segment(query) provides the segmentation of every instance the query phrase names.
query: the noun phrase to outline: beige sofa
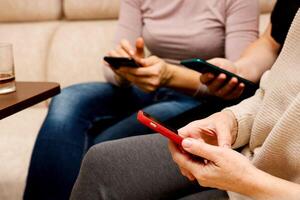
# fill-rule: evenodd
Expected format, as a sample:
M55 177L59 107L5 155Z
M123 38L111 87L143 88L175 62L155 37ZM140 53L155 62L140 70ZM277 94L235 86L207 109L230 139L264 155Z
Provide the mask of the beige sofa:
M16 73L17 80L28 81L52 81L59 82L63 88L74 83L92 81L104 81L101 68L101 58L106 51L112 48L112 40L114 33L119 5L119 0L7 0L0 0L0 42L11 42L14 46L14 50ZM6 200L21 199L30 157L34 142L39 129L47 111L47 105L45 102L27 109L7 118L0 120L0 200ZM262 0L262 19L260 29L264 29L269 19L269 11L272 6L273 0Z

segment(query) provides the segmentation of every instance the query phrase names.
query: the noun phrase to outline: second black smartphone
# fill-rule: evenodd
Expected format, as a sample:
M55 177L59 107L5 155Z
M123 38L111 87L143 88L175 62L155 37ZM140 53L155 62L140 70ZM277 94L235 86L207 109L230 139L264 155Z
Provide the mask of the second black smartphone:
M105 56L104 59L110 66L116 69L119 69L121 67L131 67L136 68L140 67L140 66L134 59L125 57L115 57Z
M229 80L234 77L238 79L238 81L245 84L245 89L243 93L243 95L248 96L250 96L254 94L254 93L258 88L258 84L252 82L235 74L228 71L217 66L211 64L199 58L194 58L196 59L190 59L181 61L181 64L189 68L202 73L207 73L209 72L215 75L219 75L219 74L223 73L227 76L227 80Z

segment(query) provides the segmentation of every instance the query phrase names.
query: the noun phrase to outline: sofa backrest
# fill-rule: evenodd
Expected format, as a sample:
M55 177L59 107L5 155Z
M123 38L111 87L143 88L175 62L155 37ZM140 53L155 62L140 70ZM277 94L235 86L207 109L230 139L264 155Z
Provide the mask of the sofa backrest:
M1 0L0 3L0 22L18 22L39 21L52 20L56 20L62 17L62 5L61 0Z
M35 21L56 20L64 17L71 20L85 20L108 19L116 19L118 15L120 0L0 0L0 22L22 22ZM270 13L276 0L258 0L260 4L260 8L261 14Z
M21 22L38 21L57 20L63 17L68 20L88 20L111 19L117 19L118 15L119 5L119 0L0 0L0 22Z
M65 18L69 20L91 20L110 19L117 19L118 15L119 7L119 0L64 0L63 5L64 10Z

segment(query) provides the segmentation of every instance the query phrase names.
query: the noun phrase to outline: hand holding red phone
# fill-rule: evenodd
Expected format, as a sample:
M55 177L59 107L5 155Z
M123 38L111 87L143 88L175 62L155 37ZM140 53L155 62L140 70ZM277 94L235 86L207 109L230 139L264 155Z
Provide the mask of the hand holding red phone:
M204 119L200 120L194 121L190 123L178 130L179 135L184 138L192 138L200 140L203 142L214 145L219 146L230 148L232 143L235 139L237 130L237 123L235 117L231 111L222 111L224 112L219 112L212 115Z
M230 111L223 112L217 113L209 117L202 120L195 121L190 123L184 127L178 130L178 133L183 139L188 138L192 138L197 140L203 143L203 142L208 144L222 146L220 147L230 148L232 142L235 138L237 127L236 121L233 115ZM178 152L182 152L181 148L176 147L171 140L169 144L169 149L171 153L173 158L178 156ZM184 168L184 166L179 165L179 168L182 174L191 180L196 180L194 176L189 170Z
M196 139L189 138L182 141L182 147L188 154L182 152L177 146L170 142L169 148L173 159L176 164L177 164L183 175L187 177L191 180L196 180L202 187L209 187L232 191L244 194L250 196L253 192L253 188L248 186L253 184L253 177L262 177L263 175L261 171L254 167L246 157L234 150L227 148L211 145L200 141ZM189 154L207 159L207 162L199 162L196 160L190 158ZM261 191L261 186L257 187L258 191ZM261 200L265 198L257 198Z
M214 114L202 120L198 120L190 123L177 131L167 126L144 111L140 110L137 115L137 120L146 126L159 133L163 135L175 143L179 146L181 146L181 143L184 138L192 138L214 145L230 148L233 140L235 139L237 130L237 123L235 117L231 111L225 111Z
M184 138L194 138L200 141L215 145L221 144L219 145L227 148L228 146L227 140L229 140L229 145L231 140L228 136L228 131L225 131L224 134L217 134L216 130L222 130L226 125L230 125L227 127L234 132L235 128L235 121L233 115L230 113L225 112L217 114L206 119L193 122L182 128L178 131L171 128L167 126L147 113L140 110L137 116L138 121L146 126L168 138L170 140L169 149L173 156L178 150L184 153L181 146ZM193 175L185 169L180 167L181 173L187 177L191 180L195 179ZM191 155L190 158L197 160L202 160L202 158ZM225 123L230 122L230 117L232 123ZM226 122L226 116L228 119ZM212 123L216 121L216 124ZM176 144L176 149L174 147Z
M227 100L236 99L242 94L245 87L244 83L239 83L237 78L233 78L228 81L226 79L226 75L222 73L217 76L216 76L211 73L206 73L201 75L201 82L207 86L211 94ZM215 58L213 59L207 61L207 62L229 71L235 74L238 74L237 69L237 67L230 61L226 59L220 58Z

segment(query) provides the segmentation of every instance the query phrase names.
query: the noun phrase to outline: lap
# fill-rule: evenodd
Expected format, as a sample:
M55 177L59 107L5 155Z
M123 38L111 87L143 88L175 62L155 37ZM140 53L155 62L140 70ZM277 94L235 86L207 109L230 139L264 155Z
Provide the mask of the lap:
M148 134L153 133L153 131L141 124L137 119L137 113L136 111L128 117L122 119L111 126L97 135L94 140L95 144L105 141L115 139L119 139L125 137L140 135ZM143 110L152 116L158 119L163 122L170 120L183 113L195 107L200 105L201 103L195 100L177 99L179 100L174 100L168 101L158 102L154 104L144 107Z
M86 83L73 85L63 89L60 94L54 97L50 105L50 111L62 110L65 112L69 112L76 111L74 112L82 111L86 113L92 112L95 113L99 112L100 113L105 111L103 110L111 110L115 109L120 108L123 102L130 102L134 100L136 101L140 98L147 98L136 93L138 92L132 89L126 88L121 88L108 83L93 82L95 83ZM128 106L122 109L126 108L130 108Z
M159 135L149 135L145 136L134 137L102 143L91 148L87 154L83 162L80 174L75 185L73 190L72 199L84 199L88 197L91 199L169 199L176 199L202 190L197 183L192 183L187 179L181 175L177 167L174 163L168 151L166 139Z

